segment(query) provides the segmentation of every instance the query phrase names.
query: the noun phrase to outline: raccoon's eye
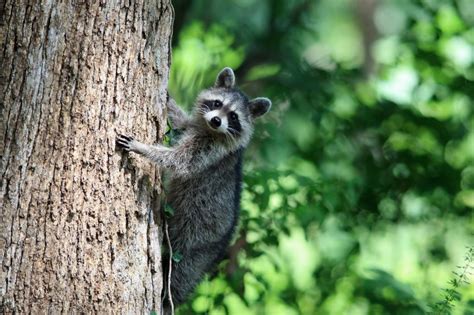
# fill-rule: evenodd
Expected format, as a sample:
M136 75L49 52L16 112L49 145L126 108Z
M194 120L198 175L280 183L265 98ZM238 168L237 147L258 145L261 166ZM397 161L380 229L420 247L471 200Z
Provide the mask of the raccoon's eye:
M218 100L214 100L213 103L213 108L217 109L221 108L223 104L222 103L222 102Z
M232 121L236 121L238 119L238 115L234 112L231 112L229 115L229 116L231 120Z

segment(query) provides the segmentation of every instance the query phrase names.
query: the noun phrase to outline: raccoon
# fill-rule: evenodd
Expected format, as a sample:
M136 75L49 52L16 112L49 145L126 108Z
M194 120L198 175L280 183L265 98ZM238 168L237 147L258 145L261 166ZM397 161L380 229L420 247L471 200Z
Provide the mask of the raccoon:
M182 135L175 146L169 147L158 145L151 146L137 141L129 136L119 135L116 141L117 145L127 151L131 151L142 155L154 162L159 166L170 171L170 181L166 189L168 202L174 210L174 215L168 219L170 241L174 252L180 253L182 259L178 262L172 261L171 291L175 305L182 304L207 272L211 271L224 257L238 222L242 175L242 155L251 138L255 119L267 113L272 105L268 98L261 97L251 100L236 87L234 71L226 66L218 75L214 86L201 92L197 98L192 114L188 116L171 98L167 104L169 117L174 129L183 129Z

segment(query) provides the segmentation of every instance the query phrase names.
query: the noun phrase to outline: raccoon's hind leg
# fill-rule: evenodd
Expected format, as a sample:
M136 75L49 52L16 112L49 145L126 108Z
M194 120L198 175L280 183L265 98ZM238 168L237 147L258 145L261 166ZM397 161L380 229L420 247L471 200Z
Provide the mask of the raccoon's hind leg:
M215 259L214 255L209 256L207 253L193 251L190 253L184 255L182 259L178 262L172 261L171 282L171 293L174 306L176 307L185 302L187 298L191 295L210 267ZM166 279L166 284L168 280L168 263L165 264L163 274ZM169 301L167 296L164 301L164 307L169 309Z

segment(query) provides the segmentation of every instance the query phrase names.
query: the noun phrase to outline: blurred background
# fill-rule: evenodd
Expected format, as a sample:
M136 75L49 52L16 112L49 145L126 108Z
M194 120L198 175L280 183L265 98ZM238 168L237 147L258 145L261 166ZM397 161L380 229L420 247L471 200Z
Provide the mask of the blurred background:
M174 0L175 18L170 92L181 106L190 108L198 91L213 84L218 71L226 65L235 69L239 86L252 97L267 96L274 102L271 112L259 121L251 147L247 150L241 224L227 259L199 287L192 301L182 307L179 314L413 314L474 314L473 256L474 247L474 0L248 0L206 1Z

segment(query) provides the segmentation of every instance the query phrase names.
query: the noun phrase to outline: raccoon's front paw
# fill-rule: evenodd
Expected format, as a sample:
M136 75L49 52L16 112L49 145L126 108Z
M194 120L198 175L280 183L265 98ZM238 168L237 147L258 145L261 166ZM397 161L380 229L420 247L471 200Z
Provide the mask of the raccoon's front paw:
M116 145L121 148L128 152L130 151L134 151L134 144L135 140L132 137L123 135L118 135L118 136L116 139Z

